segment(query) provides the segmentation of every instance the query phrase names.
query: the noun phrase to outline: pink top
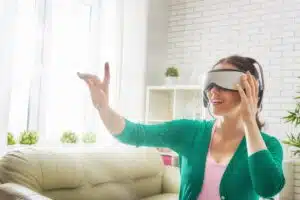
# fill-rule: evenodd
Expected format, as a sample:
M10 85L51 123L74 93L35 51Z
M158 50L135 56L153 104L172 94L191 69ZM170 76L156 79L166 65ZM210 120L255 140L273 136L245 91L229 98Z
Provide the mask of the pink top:
M220 200L219 187L223 174L227 166L226 164L219 164L212 158L210 154L210 150L211 144L210 144L206 162L205 174L204 175L204 180L201 192L199 195L198 200ZM213 128L212 137L214 133L215 132Z

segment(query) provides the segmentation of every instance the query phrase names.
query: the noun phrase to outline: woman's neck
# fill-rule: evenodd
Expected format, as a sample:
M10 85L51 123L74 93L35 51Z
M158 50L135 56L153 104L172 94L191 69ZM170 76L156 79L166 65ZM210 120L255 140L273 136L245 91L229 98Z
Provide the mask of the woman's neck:
M225 117L218 118L217 123L216 129L217 131L220 135L222 139L227 140L231 140L236 138L240 138L244 136L244 126L242 122L239 117L235 117L223 116Z

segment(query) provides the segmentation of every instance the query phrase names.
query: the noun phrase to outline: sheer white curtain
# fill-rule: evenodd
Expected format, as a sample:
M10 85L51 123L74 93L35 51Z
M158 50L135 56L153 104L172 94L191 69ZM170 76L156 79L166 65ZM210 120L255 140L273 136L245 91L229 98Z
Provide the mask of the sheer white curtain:
M17 136L20 131L27 129L37 129L40 133L40 145L56 145L60 143L59 139L63 131L70 130L78 133L92 131L97 133L99 143L106 144L114 142L113 138L109 135L100 120L98 114L92 105L87 87L84 82L77 78L76 71L94 73L103 76L103 66L107 60L111 65L111 75L110 96L111 104L116 107L118 100L118 86L119 82L118 69L122 64L121 51L122 46L121 41L122 34L121 29L121 18L118 12L120 0L114 0L106 1L96 0L19 0L17 6L17 11L14 34L10 40L14 42L12 57L12 76L8 76L12 79L12 88L4 93L12 100L8 108L9 114L8 131L12 131ZM6 94L9 90L11 95Z
M83 84L76 76L76 71L83 71L92 67L91 62L91 50L90 48L92 40L90 33L91 19L91 6L87 5L80 1L64 0L66 1L53 0L46 3L46 18L45 22L47 26L45 36L44 69L42 77L43 86L44 100L41 106L44 106L42 114L44 122L43 127L45 138L49 144L49 140L58 141L63 131L71 130L77 132L81 132L85 131L85 106L84 97L85 89Z
M110 66L111 77L109 90L110 90L109 96L110 104L116 111L119 111L119 99L121 71L123 51L123 0L108 0L110 1L103 0L100 4L100 10L99 43L98 47L100 47L97 57L99 58L99 62L96 66L96 70L95 72L101 79L104 75L104 69L103 67L105 62L109 62ZM95 128L99 133L99 143L102 145L113 145L118 143L107 131L101 121L98 115L92 117L91 120Z
M3 31L0 31L0 97L1 95L0 104L0 130L1 134L0 141L0 156L5 153L6 145L6 133L8 129L8 121L10 103L11 83L11 76L12 72L11 68L12 64L12 51L14 43L13 42L15 23L17 7L17 0L11 0L9 1L0 1L0 29Z
M57 144L63 131L70 130L79 133L90 131L97 133L97 141L104 144L109 143L113 141L101 122L98 115L92 105L87 87L83 81L79 79L76 75L78 71L98 74L101 78L103 74L104 61L110 61L113 80L111 86L111 99L116 99L116 84L116 58L116 29L117 25L116 10L116 1L97 1L51 0L51 3L46 6L48 13L46 17L47 31L45 38L45 70L43 73L43 100L41 106L41 121L45 122L41 128L46 143Z
M14 29L14 36L12 40L13 44L12 55L12 63L11 68L12 72L11 79L12 77L12 82L9 111L9 116L8 131L12 132L18 138L19 133L25 130L33 127L29 127L29 108L30 92L35 76L34 76L38 66L36 62L37 52L37 12L35 2L35 0L28 0L26 1L18 1L16 12L16 17Z

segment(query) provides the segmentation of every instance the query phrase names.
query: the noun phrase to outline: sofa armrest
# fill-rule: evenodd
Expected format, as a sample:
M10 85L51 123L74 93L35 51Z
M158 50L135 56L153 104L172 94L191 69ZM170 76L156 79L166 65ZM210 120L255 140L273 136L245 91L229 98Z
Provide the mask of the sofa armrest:
M40 194L21 185L13 183L6 183L0 185L0 199L11 200L51 200L51 199Z
M163 177L163 193L179 193L180 181L180 176L179 169L178 167L170 166L166 166L165 169Z
M285 181L285 185L281 192L279 194L279 200L293 200L294 198L294 161L292 160L287 160L283 162L283 170L286 182Z

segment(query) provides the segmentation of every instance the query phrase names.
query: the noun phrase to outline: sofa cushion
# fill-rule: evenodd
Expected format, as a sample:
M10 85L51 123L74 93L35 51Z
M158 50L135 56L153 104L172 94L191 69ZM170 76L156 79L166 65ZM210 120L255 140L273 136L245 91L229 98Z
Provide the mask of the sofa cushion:
M42 173L39 161L39 159L34 159L31 155L18 150L12 152L10 152L2 157L0 161L0 177L1 183L7 183L11 182L13 183L17 183L31 189L33 189L36 191L42 191L41 185L42 177ZM32 156L35 157L37 156Z
M166 193L165 194L161 194L150 197L144 198L140 200L178 200L179 198L178 194Z
M156 149L150 148L125 147L123 146L119 148L115 147L111 148L63 148L51 149L34 147L14 151L9 153L0 160L0 179L3 183L10 182L14 182L26 186L47 196L56 200L83 199L95 200L103 196L103 200L108 199L120 199L124 198L139 199L162 193L162 181L164 170L164 166L161 158Z
M42 177L40 181L43 190L64 189L74 189L84 185L84 163L83 163L80 155L70 154L66 157L66 154L62 152L41 152L43 151L34 154L39 155L40 159L39 158L40 168L42 172Z

